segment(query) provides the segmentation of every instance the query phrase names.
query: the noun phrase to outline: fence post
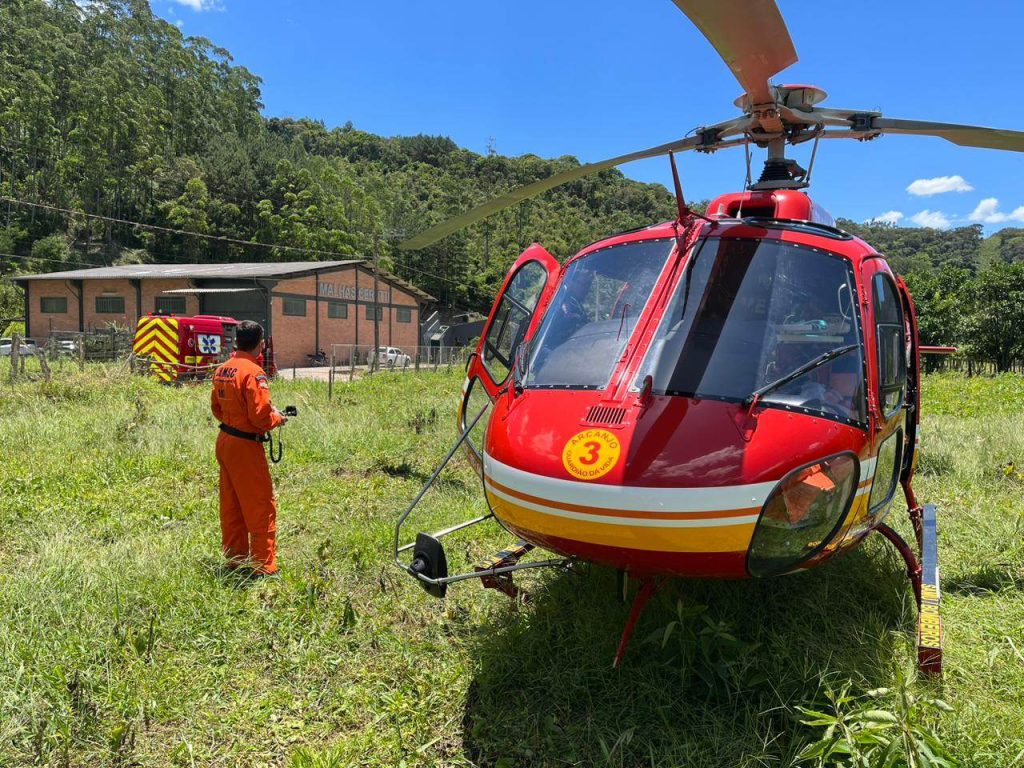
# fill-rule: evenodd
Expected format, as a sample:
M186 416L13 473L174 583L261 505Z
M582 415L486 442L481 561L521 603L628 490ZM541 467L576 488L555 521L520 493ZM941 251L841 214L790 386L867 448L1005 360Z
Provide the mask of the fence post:
M417 347L416 352L414 364L414 368L415 372L419 373L420 363L420 358L422 347Z
M85 335L81 333L78 337L78 342L77 347L79 368L80 372L84 372L86 355L85 342Z
M354 378L355 365L356 361L357 350L354 346L351 351L350 357L350 361L349 382L351 383Z
M329 402L332 400L334 375L335 371L335 355L333 345L330 358L330 367L328 381L328 398Z
M46 358L45 350L37 350L35 355L39 362L42 374L45 382L49 382L51 379L51 371Z
M16 332L12 334L12 342L10 359L11 369L10 378L12 385L16 382L18 374L21 342L21 335Z

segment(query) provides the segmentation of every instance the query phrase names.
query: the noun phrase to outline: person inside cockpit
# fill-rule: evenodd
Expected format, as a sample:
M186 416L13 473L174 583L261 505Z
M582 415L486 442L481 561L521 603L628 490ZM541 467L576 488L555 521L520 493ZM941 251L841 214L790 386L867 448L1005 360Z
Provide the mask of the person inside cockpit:
M770 327L774 337L773 350L765 372L765 381L771 381L815 360L823 355L858 343L857 333L848 304L843 303L844 292L849 290L845 282L840 286L821 286L802 294L782 322ZM858 355L842 353L766 396L767 400L783 401L792 405L848 417L863 412L860 406L862 377Z

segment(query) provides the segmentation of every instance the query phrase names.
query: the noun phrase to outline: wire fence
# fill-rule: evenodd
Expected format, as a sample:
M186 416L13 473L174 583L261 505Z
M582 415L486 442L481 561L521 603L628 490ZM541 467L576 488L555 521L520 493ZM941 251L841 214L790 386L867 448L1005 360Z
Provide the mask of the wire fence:
M1004 362L1001 367L997 361L956 354L942 357L926 355L922 357L922 366L925 373L954 372L963 374L968 377L997 375L1002 367L1003 372L1024 374L1024 360L1011 360Z
M328 371L329 397L332 393L334 382L343 380L352 381L357 378L383 372L415 373L457 367L464 367L468 356L472 351L471 347L433 346L405 347L375 347L368 345L333 344L329 355L324 363Z
M83 362L112 362L126 359L132 352L134 337L134 332L126 329L111 328L79 332L54 331L49 334L44 349L48 359L58 359L65 357L73 357Z
M11 381L49 380L54 373L83 372L89 364L117 364L137 373L179 383L207 379L216 366L188 364L182 361L171 362L154 359L133 353L134 335L127 329L111 328L81 332L53 331L44 339L25 338L15 334L13 338L0 340L0 360ZM329 399L333 394L333 385L339 381L351 381L381 372L412 373L463 368L473 348L460 346L376 347L370 345L334 344L329 355L310 356L308 364L302 368L301 376L327 382ZM293 367L292 378L298 378L298 371ZM286 369L278 371L278 375L289 375Z
M87 364L98 363L131 365L133 336L129 331L116 329L82 332L54 332L42 340L15 334L10 338L0 339L0 359L10 371L8 377L12 384L18 380L41 380L50 381L54 375L68 371L83 372Z

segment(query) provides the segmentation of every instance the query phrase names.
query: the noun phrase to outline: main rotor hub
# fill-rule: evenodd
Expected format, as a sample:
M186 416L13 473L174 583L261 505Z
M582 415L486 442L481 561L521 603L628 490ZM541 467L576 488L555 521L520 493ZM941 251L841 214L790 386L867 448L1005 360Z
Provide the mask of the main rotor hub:
M803 111L808 111L815 105L827 99L827 93L822 89L813 85L793 84L771 85L770 87L775 98L775 105ZM743 94L734 101L735 106L749 114L765 105L750 104L749 94Z

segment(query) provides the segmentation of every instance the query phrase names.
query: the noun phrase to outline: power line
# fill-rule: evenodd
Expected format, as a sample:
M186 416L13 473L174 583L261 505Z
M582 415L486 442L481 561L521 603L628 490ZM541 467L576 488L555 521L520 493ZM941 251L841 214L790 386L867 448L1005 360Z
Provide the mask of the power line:
M259 242L166 227L69 209L47 204L27 201L0 195L0 203L7 203L51 211L70 216L77 216L172 234L195 237L217 242L221 242L250 247L269 248L301 253L347 259L350 255L331 251ZM402 263L401 268L455 285L459 284L452 279L407 265Z
M11 259L26 260L31 262L40 261L58 264L63 264L86 267L98 267L103 266L92 263L44 257L28 256L20 256L16 254L0 253L0 259Z
M336 252L283 245L263 243L218 235L213 235L157 225L149 224L97 214L93 214L41 203L25 201L5 196L0 196L0 202L4 202L51 211L73 216L78 216L157 231L172 234L195 237L219 242L223 242L252 247L275 248L282 250L329 256L345 256Z

